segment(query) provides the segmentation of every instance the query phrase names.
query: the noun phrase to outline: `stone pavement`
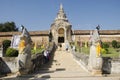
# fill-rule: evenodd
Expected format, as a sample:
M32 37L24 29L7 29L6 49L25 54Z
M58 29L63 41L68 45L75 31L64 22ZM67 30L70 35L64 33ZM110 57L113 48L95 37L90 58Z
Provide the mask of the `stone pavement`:
M5 80L120 80L120 76L118 75L112 75L107 77L99 76L94 76L89 73L83 69L80 65L78 65L73 58L72 54L70 52L62 50L58 50L54 53L53 57L50 62L44 65L40 68L40 71L35 72L37 73L26 75L24 75L16 77L16 75L14 75L4 78L1 79Z

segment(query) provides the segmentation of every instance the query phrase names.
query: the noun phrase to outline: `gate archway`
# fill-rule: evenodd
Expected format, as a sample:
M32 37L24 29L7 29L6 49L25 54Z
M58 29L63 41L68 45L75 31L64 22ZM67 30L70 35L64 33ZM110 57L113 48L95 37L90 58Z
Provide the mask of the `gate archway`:
M65 40L64 35L64 29L62 28L61 27L58 31L58 43L64 43Z

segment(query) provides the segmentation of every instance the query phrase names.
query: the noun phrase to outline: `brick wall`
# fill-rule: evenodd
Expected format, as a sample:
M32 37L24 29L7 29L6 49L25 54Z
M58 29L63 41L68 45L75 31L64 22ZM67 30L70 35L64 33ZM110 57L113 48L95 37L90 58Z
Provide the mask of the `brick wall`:
M111 42L113 40L118 40L116 41L120 42L120 30L101 30L100 33L101 35L100 36L102 41L105 42ZM34 43L36 41L39 45L42 41L42 43L47 43L49 40L49 31L31 31L29 32ZM88 42L90 38L90 30L74 30L72 36L75 36L75 41L80 41L81 40L83 42ZM16 34L20 34L20 32L0 32L0 46L2 43L2 41L7 40L5 39L11 40L12 35Z

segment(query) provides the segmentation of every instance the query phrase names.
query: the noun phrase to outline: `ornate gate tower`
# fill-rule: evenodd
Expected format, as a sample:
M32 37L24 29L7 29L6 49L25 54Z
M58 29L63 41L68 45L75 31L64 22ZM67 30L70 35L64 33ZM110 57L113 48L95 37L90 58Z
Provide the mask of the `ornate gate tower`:
M68 21L68 20L65 13L64 14L64 10L62 4L60 5L60 9L55 20L54 21L51 26L50 31L52 35L52 39L56 44L60 43L64 43L72 41L71 37L72 39L72 29L71 31L72 26Z

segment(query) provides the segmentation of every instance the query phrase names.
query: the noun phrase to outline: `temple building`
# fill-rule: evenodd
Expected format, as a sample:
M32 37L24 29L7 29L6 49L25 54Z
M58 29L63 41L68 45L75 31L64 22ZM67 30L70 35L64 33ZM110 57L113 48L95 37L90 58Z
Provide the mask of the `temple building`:
M52 40L57 44L58 43L63 43L72 41L72 29L71 31L72 26L69 22L63 8L62 3L60 6L60 9L57 15L57 16L52 24L50 28L50 31L53 37L52 36Z

